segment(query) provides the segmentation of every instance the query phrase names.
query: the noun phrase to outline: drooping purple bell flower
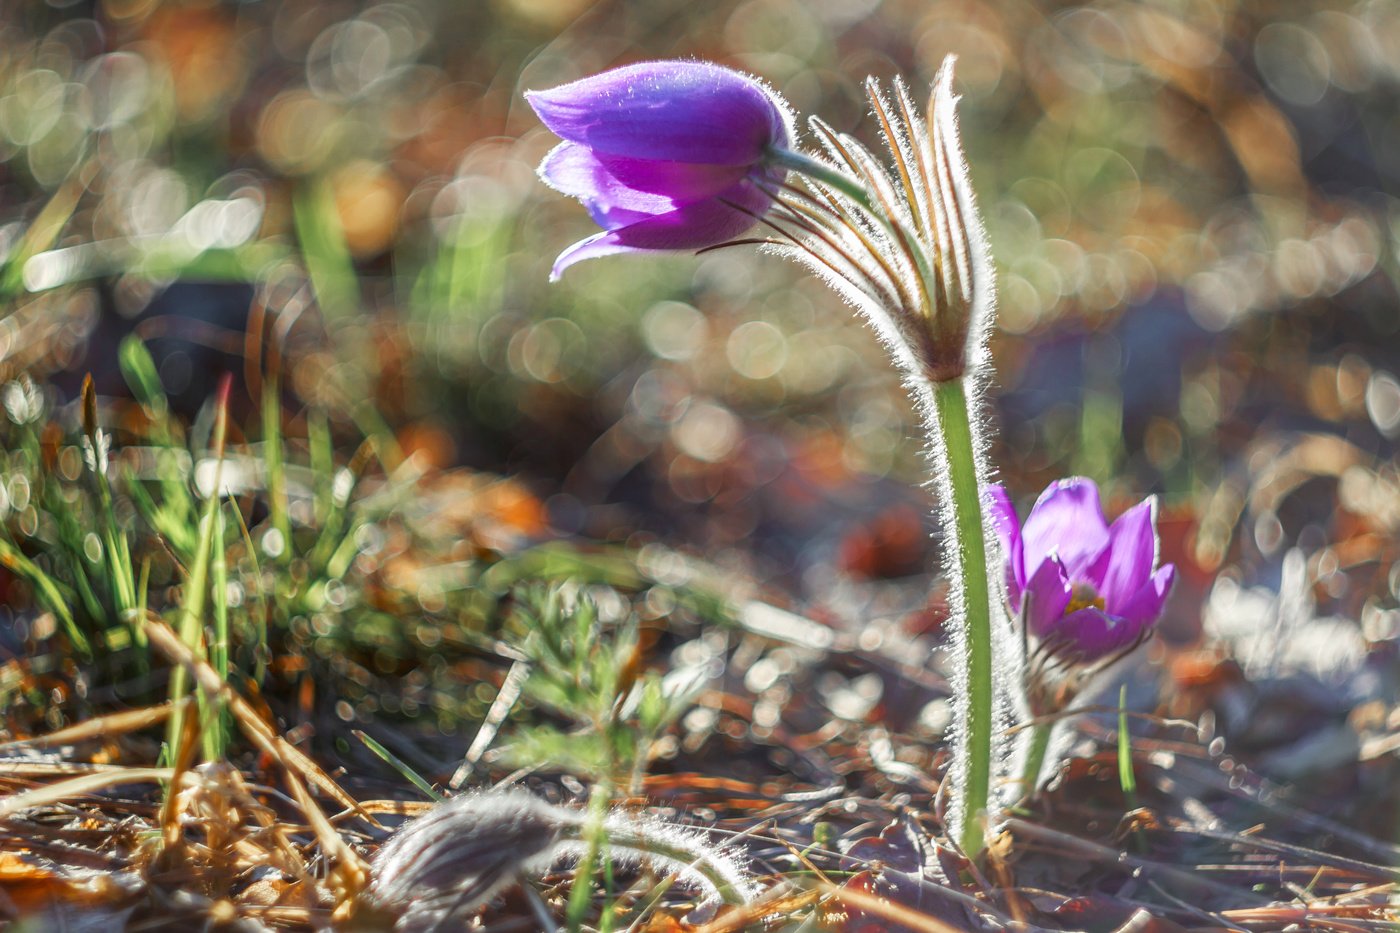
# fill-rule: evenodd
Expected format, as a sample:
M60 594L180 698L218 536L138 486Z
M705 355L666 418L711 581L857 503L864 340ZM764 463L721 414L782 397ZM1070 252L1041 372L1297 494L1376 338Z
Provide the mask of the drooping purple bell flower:
M581 201L604 231L570 246L555 260L551 280L578 261L615 253L637 251L692 250L717 245L745 233L772 204L770 193L784 180L786 171L770 162L769 153L787 147L793 139L792 118L785 102L755 79L715 64L689 61L657 61L626 66L545 91L527 92L526 98L545 125L564 140L540 163L539 174L548 185Z
M1109 526L1102 513L1097 485L1087 478L1075 477L1057 481L1044 491L1022 526L1004 488L993 484L983 491L989 516L1002 543L1007 562L1007 581L1012 609L1021 612L1030 633L1052 653L1084 663L1100 660L1133 645L1159 618L1175 576L1174 564L1157 567L1156 500L1152 496L1126 511Z

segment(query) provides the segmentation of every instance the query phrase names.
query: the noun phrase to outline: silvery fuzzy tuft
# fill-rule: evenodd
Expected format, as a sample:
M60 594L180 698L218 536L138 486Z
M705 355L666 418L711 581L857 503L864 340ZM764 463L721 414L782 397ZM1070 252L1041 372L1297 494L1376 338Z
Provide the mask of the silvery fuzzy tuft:
M847 177L871 196L864 202L814 176L807 176L805 189L789 184L775 190L779 208L760 220L775 234L760 241L771 250L802 262L823 277L867 319L906 374L921 382L942 382L968 374L982 379L988 368L987 345L996 305L995 274L985 229L977 206L959 134L952 83L955 57L949 56L939 70L927 110L927 124L914 107L907 86L898 78L888 96L875 79L867 79L866 90L891 159L888 168L859 141L814 117L809 121L833 172Z
M522 790L466 794L441 803L423 815L406 823L377 853L372 863L370 884L362 903L371 913L393 918L393 929L430 931L462 923L479 907L526 875L541 874L551 866L563 829L557 808Z
M110 440L106 432L98 428L91 436L85 435L82 439L82 447L85 467L94 474L104 475L108 472L110 451Z
M27 373L21 372L14 381L7 383L0 394L3 398L3 404L10 419L17 425L24 425L37 421L43 412L44 400L42 392Z
M361 901L362 926L379 923L398 932L456 929L493 897L527 877L544 873L558 860L580 858L588 847L588 812L579 809L550 804L521 788L465 794L444 802L406 824L379 850L372 863L371 882ZM607 856L614 865L641 866L676 877L677 884L703 892L702 906L751 901L755 893L743 860L735 853L712 843L706 833L619 809L607 814L600 828L607 843Z

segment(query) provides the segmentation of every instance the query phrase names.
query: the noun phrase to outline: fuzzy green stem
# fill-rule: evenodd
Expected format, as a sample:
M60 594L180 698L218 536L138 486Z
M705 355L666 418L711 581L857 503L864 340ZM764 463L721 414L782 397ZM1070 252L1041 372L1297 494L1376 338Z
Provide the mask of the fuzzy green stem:
M968 857L975 856L985 844L981 817L988 807L993 737L993 649L985 535L975 448L964 379L958 378L934 384L933 393L940 436L932 439L943 446L948 470L947 487L951 494L946 506L950 520L944 529L957 553L952 569L961 577L959 589L962 593L964 670L967 693L963 740L965 752L961 793L963 820L961 843Z
M608 846L614 850L627 850L637 854L640 860L645 861L647 856L653 856L678 867L683 866L712 885L723 903L731 905L744 905L752 902L752 898L734 884L716 864L711 856L694 848L677 845L644 832L631 832L611 826L608 831Z
M858 181L833 166L813 157L797 151L779 148L772 148L767 151L766 155L769 162L814 179L846 195L874 214L880 214L875 209L869 193Z
M1039 722L1031 726L1032 732L1030 745L1022 774L1022 796L1028 798L1036 793L1045 758L1048 750L1054 726L1054 722Z

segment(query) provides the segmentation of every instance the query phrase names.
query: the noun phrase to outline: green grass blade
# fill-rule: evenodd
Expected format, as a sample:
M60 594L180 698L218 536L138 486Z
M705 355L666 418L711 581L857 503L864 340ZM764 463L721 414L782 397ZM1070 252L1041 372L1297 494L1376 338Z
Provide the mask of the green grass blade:
M163 417L168 409L168 402L154 361L142 340L134 335L129 335L119 344L118 358L124 379L139 403L148 408L156 419L157 426L163 426Z
M335 208L329 183L323 180L311 180L297 189L293 203L293 214L295 230L310 279L323 315L328 321L343 319L359 307L358 286L350 252Z
M411 767L366 733L360 730L353 730L353 735L366 745L369 750L397 771L429 799L435 802L445 799L445 795L441 793Z
M264 452L270 512L273 526L282 538L282 546L277 559L284 563L291 561L293 544L288 501L285 464L285 454L281 426L280 381L276 373L269 373L265 378L261 406L264 440Z
M213 489L205 504L199 527L195 554L186 583L178 630L180 640L200 658L207 657L203 643L202 628L211 556L214 545L215 516L220 502L219 490L222 483L222 464L227 425L227 411L231 379L225 377L217 396L212 446L217 460ZM175 666L171 672L170 694L173 710L167 725L167 744L170 749L177 748L183 726L183 712L179 705L189 691L189 674L183 666ZM217 748L217 742L206 732L205 751L212 758ZM201 719L207 721L207 712L201 702Z
M211 545L212 612L214 621L214 639L211 648L211 658L214 668L225 682L229 681L230 671L230 633L228 607L229 578L225 550L225 517L220 503L213 510L213 529ZM222 758L226 749L232 723L227 710L221 708L213 724L214 759ZM219 492L217 487L210 500L219 503Z
M108 461L106 450L108 439L98 424L95 389L90 373L84 380L82 391L83 428L90 454L89 464L101 516L104 559L108 572L109 584L119 617L126 618L136 605L135 583L127 538L121 531L115 514L112 491L107 475Z
M38 253L50 248L57 239L73 213L84 190L84 186L79 177L83 174L81 166L55 192L28 227L19 244L0 269L0 297L9 299L24 289L23 270L28 260Z
M68 599L60 589L60 585L46 574L32 561L8 541L0 539L0 565L31 584L44 604L57 616L75 649L85 660L93 657L89 640L79 628L70 608Z
M271 649L268 639L268 618L269 604L262 583L262 572L251 533L239 507L231 494L228 498L229 504L237 521L249 560L252 564L255 599L259 602L255 616L253 639L254 645L254 681L260 688L264 681L268 663L271 658Z
M307 416L307 436L311 469L316 481L314 491L314 517L320 527L326 527L335 508L335 491L337 472L335 466L335 452L328 419L324 411L314 408Z
M1117 753L1120 784L1125 797L1131 802L1136 794L1136 783L1132 760L1131 739L1128 729L1126 705L1127 684L1120 686L1118 717Z

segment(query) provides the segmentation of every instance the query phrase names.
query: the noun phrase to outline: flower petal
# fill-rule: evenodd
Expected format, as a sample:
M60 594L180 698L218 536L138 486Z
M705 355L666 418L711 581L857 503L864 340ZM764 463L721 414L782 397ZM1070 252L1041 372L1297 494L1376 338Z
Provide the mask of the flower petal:
M1106 611L1117 614L1122 604L1137 593L1151 576L1157 557L1157 539L1155 530L1156 498L1150 497L1119 516L1109 529L1109 544L1091 577L1105 603Z
M1033 508L1023 527L1023 558L1027 568L1037 567L1052 554L1058 555L1071 579L1083 579L1088 571L1102 555L1109 542L1108 528L1101 511L1097 486L1092 480L1082 477L1073 477L1057 481L1045 490Z
M597 153L595 158L616 180L630 189L663 195L679 203L687 203L715 196L735 185L754 169L748 165L718 165L641 159Z
M1031 634L1043 639L1054 633L1072 597L1072 590L1065 568L1058 558L1052 555L1038 566L1025 586L1025 601L1023 609L1026 625Z
M1021 531L1019 520L1006 490L1000 484L991 484L984 487L982 491L984 510L1000 541L1007 563L1007 579L1010 598L1013 607L1019 606L1026 582Z
M672 209L677 203L688 203L715 196L737 184L752 170L746 166L722 166L635 159L599 154L577 143L563 142L548 153L539 167L540 178L559 192L591 202L601 203L654 215Z
M545 91L526 92L525 97L548 128L560 137L608 154L644 159L724 165L752 165L761 160L767 148L789 144L791 118L778 97L753 78L720 66L703 62L663 61L629 65Z
M693 203L598 234L571 246L556 259L550 278L556 281L569 266L584 260L621 252L681 250L698 249L722 243L743 233L755 224L754 214L761 214L771 199L746 181L726 191L723 197Z
M1132 644L1146 627L1146 623L1112 616L1092 606L1065 615L1046 639L1054 641L1058 653L1086 662L1101 659Z
M1167 564L1157 570L1139 590L1114 611L1121 616L1145 626L1155 623L1161 614L1175 578L1176 570L1174 564Z
M575 143L563 142L546 155L539 168L539 175L546 184L564 194L579 198L587 207L595 222L607 230L625 226L674 209L674 202L666 196L630 187L621 181L586 148Z
M549 278L551 282L558 281L567 268L579 262L614 254L637 251L637 247L632 247L618 242L615 231L604 231L574 243L559 254L554 263Z

